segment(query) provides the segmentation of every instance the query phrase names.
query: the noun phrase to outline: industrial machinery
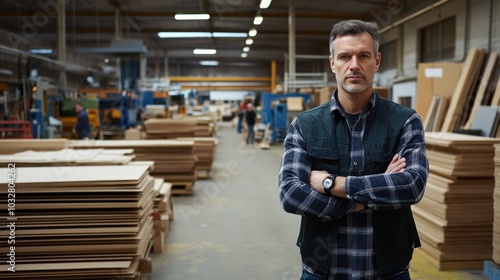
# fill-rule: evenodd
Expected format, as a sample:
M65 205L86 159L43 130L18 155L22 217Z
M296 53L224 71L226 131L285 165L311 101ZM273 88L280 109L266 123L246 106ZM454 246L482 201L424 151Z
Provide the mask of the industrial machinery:
M276 143L284 140L284 138L286 135L289 123L289 111L287 107L286 99L289 97L299 97L303 98L306 105L312 103L311 95L307 94L297 93L279 94L263 93L261 96L261 107L262 123L269 127L271 138L271 143Z

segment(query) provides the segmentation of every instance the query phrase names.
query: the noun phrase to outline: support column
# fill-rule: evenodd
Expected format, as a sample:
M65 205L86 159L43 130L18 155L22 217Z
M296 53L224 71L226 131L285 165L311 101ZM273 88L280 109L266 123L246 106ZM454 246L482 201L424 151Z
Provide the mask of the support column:
M271 81L270 92L274 92L276 89L276 60L272 60L271 63Z
M169 59L168 54L169 53L165 52L164 57L164 77L169 77Z
M118 40L122 39L122 29L121 12L118 6L115 10L115 39ZM122 82L121 63L121 59L118 57L116 60L116 71L117 85L117 89L122 89Z
M65 7L66 1L57 1L58 5L58 60L64 64L60 67L59 78L59 88L66 96L67 90L67 83L66 60L66 35L65 12Z
M288 18L289 32L289 54L288 59L289 57L289 66L288 71L289 77L289 81L293 82L295 81L296 65L296 46L295 42L296 38L295 25L295 1L293 0L289 0L289 14ZM286 89L287 92L288 90L288 85L285 85Z
M147 63L147 55L145 54L141 54L140 57L140 79L141 81L145 81L146 77Z

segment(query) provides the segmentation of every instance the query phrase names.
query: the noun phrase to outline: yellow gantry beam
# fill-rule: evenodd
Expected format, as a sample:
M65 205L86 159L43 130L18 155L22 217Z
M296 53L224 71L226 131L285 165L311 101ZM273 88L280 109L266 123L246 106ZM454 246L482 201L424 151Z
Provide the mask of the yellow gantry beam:
M170 76L169 78L170 82L271 82L271 78L269 77L216 77L194 76Z

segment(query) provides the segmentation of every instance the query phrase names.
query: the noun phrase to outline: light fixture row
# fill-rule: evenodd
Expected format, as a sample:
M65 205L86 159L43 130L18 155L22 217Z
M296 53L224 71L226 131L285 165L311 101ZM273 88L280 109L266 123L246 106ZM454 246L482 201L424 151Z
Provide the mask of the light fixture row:
M257 29L253 28L247 33L239 32L159 32L158 35L161 38L234 38L255 37L257 33ZM175 17L176 20L206 20L210 19L210 14L176 14ZM245 42L246 46L243 48L243 52L240 57L244 58L247 57L250 49L249 45L253 44L253 39L247 38ZM216 54L216 49L196 49L192 52L195 54ZM266 9L271 5L272 0L261 0L259 7L261 9ZM258 25L262 24L264 18L260 15L256 15L254 19L253 24Z

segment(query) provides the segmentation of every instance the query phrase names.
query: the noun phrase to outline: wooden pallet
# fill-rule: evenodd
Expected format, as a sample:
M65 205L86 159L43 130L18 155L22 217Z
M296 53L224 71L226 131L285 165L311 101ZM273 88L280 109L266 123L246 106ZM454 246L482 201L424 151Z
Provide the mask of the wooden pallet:
M209 176L209 170L196 170L196 175L197 179L207 179Z
M172 191L171 189L172 195L192 195L193 188L194 184L194 182L171 182L172 184Z

